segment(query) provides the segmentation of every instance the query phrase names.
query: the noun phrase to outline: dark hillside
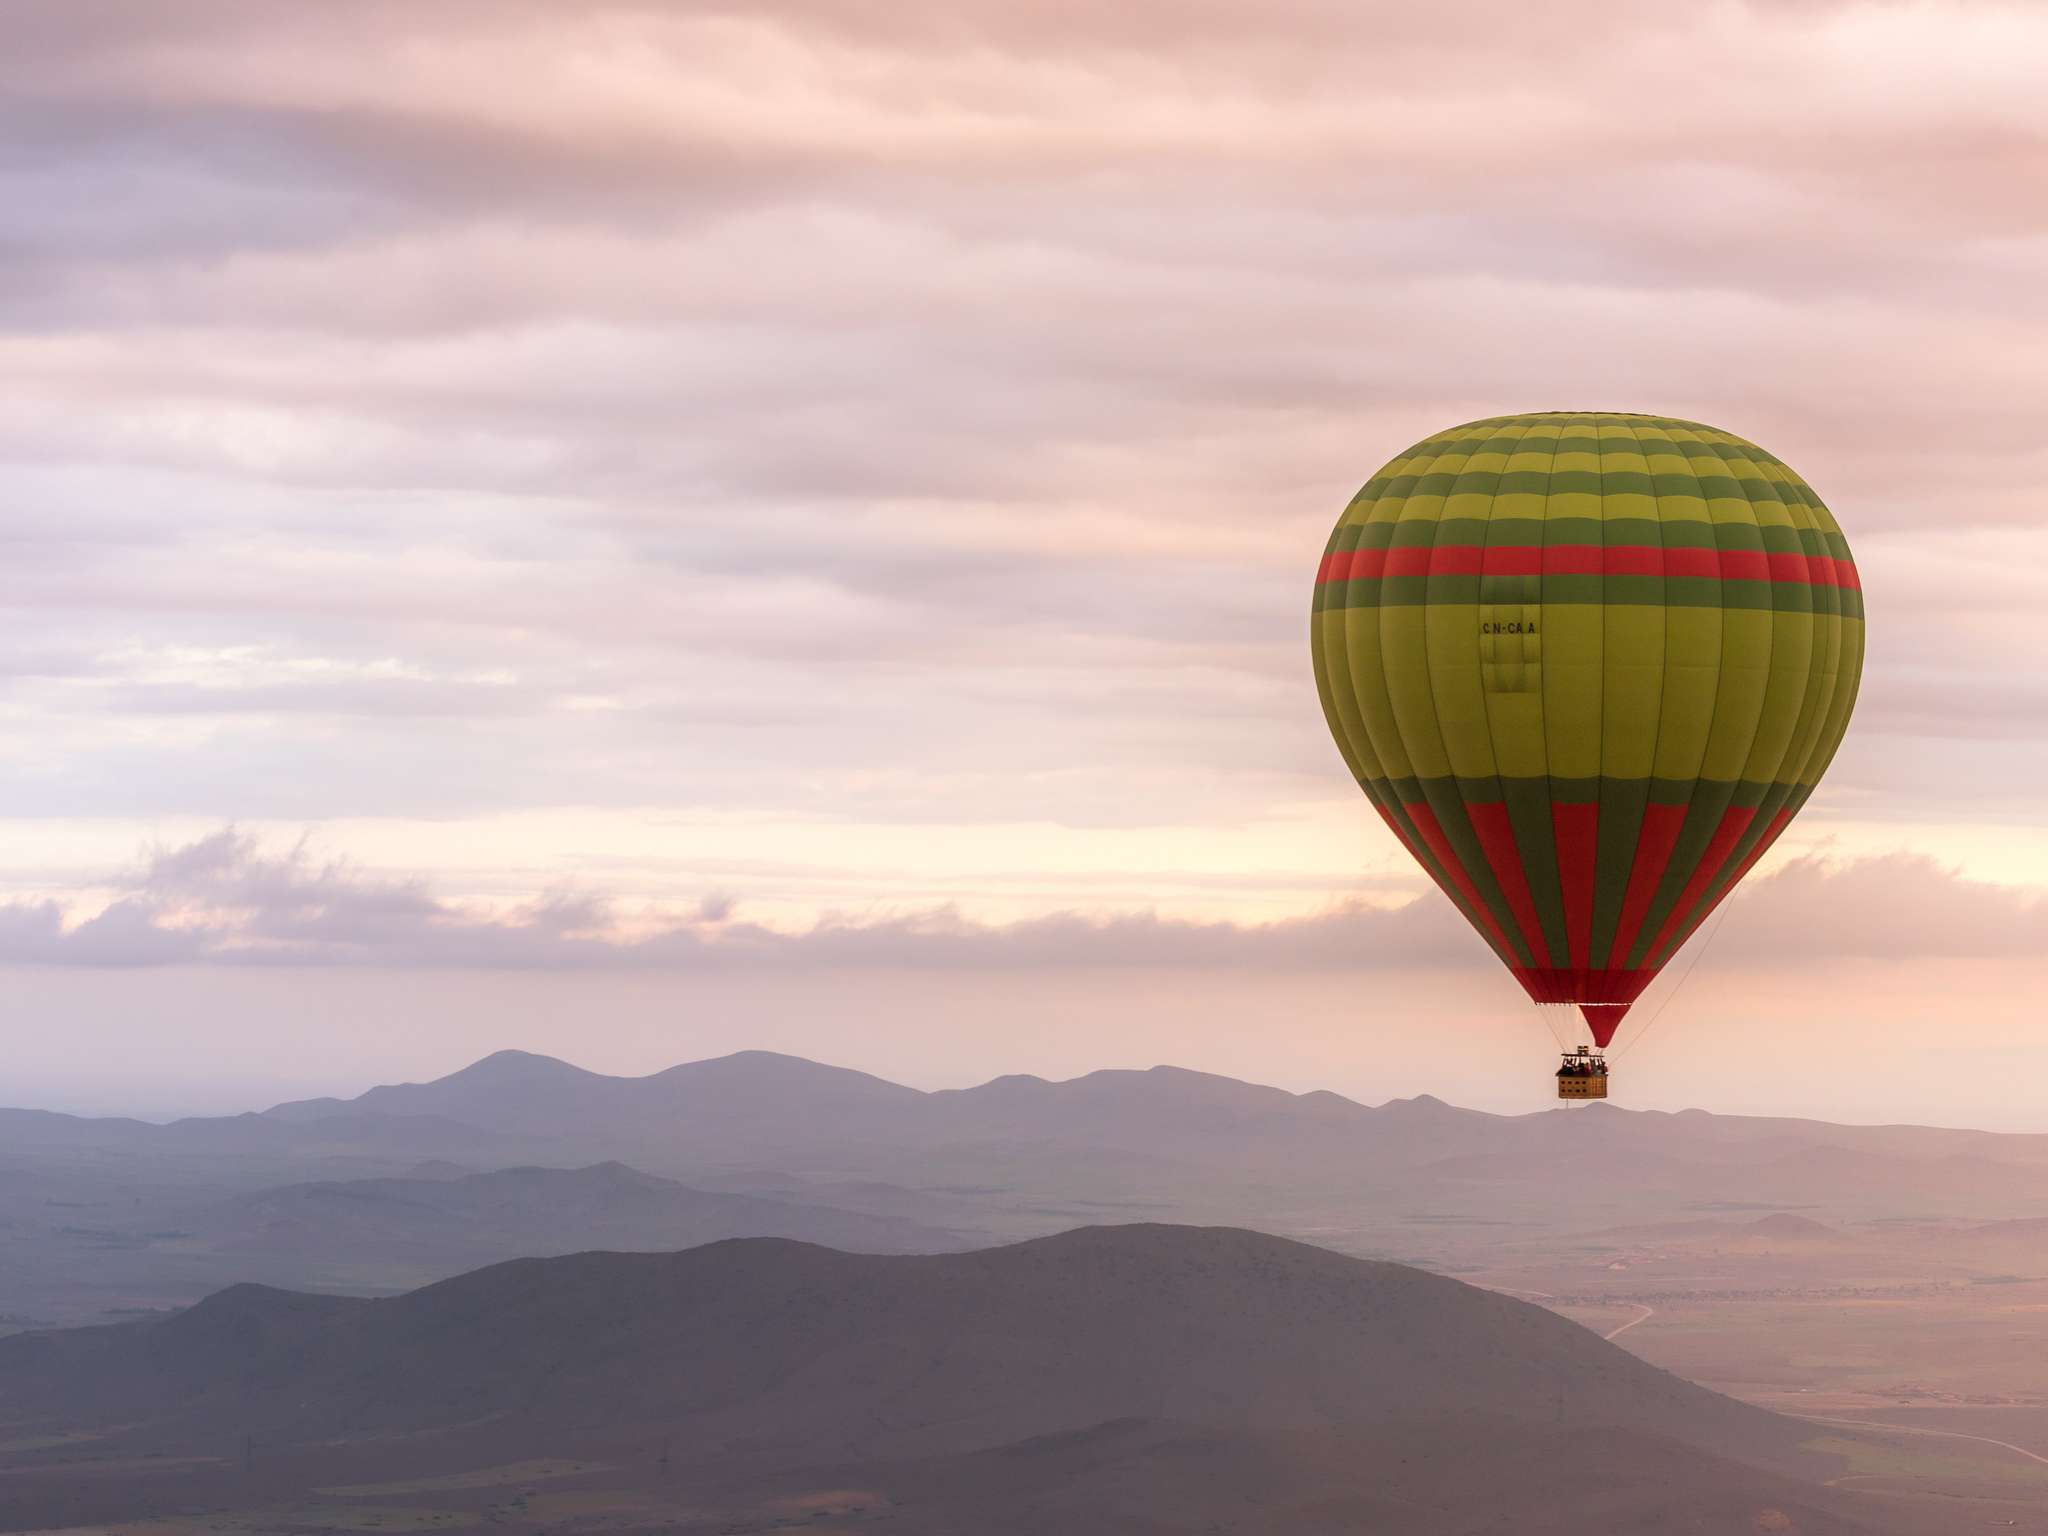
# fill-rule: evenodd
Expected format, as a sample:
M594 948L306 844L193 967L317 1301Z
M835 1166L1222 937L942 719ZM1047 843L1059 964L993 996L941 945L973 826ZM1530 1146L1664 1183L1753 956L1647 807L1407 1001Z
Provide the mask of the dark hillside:
M1734 1452L1769 1447L1779 1421L1666 1375L1540 1308L1426 1273L1237 1230L1137 1226L1090 1229L978 1253L901 1257L858 1255L772 1239L730 1241L669 1255L598 1253L501 1264L389 1300L350 1304L240 1286L166 1320L0 1341L0 1412L24 1418L41 1409L117 1417L145 1403L227 1432L255 1424L296 1437L413 1431L505 1414L568 1427L652 1421L686 1426L702 1443L830 1456L925 1455L974 1449L1119 1418L1167 1418L1281 1430L1488 1416L1577 1426L1620 1425Z

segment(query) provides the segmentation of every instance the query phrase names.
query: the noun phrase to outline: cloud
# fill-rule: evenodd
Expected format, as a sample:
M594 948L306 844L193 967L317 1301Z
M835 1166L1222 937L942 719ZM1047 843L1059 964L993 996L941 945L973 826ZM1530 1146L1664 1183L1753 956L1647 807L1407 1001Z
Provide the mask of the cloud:
M1814 854L1789 861L1745 892L1741 887L1727 918L1724 943L1735 956L1795 963L1806 957L1906 958L1923 957L2034 957L2048 952L2048 891L1979 881L1922 854L1902 853L1844 861Z
M1176 965L1329 966L1359 958L1455 955L1471 942L1422 903L1384 911L1356 906L1327 917L1261 926L1165 919L1151 914L1100 916L1064 913L1007 925L978 924L950 907L868 918L827 917L805 931L780 931L740 919L732 898L713 892L684 915L623 914L616 902L587 892L560 892L502 913L463 907L436 896L420 881L394 881L314 857L305 841L282 852L266 851L254 837L231 828L185 845L156 851L119 883L120 893L96 914L69 926L54 901L0 905L0 963L120 966L175 964L420 966L458 968L914 968L972 969Z
M305 841L276 854L235 828L153 853L100 912L70 926L55 902L0 905L0 963L97 966L210 965L358 965L471 969L881 970L1058 971L1110 968L1303 971L1421 969L1491 964L1490 954L1435 893L1394 907L1349 903L1313 915L1260 924L1172 918L1149 912L1057 912L1005 925L974 921L950 907L872 916L828 916L806 930L778 930L739 918L731 899L711 893L686 915L622 913L617 902L586 892L559 892L504 913L453 904L416 881L394 881L314 857ZM1903 854L1855 860L1796 858L1741 889L1713 943L1720 964L1785 965L1824 959L2034 955L2048 949L2048 892L1975 882L1924 857Z
M1391 452L1453 419L1550 404L1643 404L1748 431L1807 472L1840 511L1862 559L1873 619L1871 675L1850 744L1819 799L1875 822L1943 812L1996 819L2030 798L2048 754L2041 665L2023 645L2044 560L2048 224L2038 203L2048 122L2033 68L2048 31L2038 6L1827 3L1685 7L1274 4L649 6L633 0L366 0L350 5L72 3L5 8L15 88L0 113L0 799L19 817L218 821L459 818L590 806L729 818L1213 827L1282 817L1345 792L1306 678L1306 577L1343 500ZM568 843L531 861L573 868Z

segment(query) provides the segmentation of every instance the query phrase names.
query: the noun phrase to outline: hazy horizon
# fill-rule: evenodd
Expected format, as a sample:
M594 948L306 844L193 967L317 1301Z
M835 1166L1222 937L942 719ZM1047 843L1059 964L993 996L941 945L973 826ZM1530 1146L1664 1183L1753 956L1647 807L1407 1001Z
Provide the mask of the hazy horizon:
M41 1104L4 1104L0 1108L33 1108L88 1118L113 1117L163 1124L180 1118L257 1114L296 1100L349 1100L372 1088L436 1081L505 1051L544 1057L581 1070L617 1078L648 1077L673 1067L750 1052L765 1052L867 1075L929 1093L978 1087L1009 1076L1029 1076L1058 1085L1106 1072L1142 1073L1167 1067L1300 1094L1335 1092L1368 1108L1425 1097L1498 1116L1563 1112L1538 1072L1502 1082L1497 1051L1515 1052L1516 1042L1478 1039L1449 1054L1450 1071L1439 1065L1429 1087L1391 1087L1402 1074L1360 1071L1343 1083L1317 1079L1305 1068L1283 1074L1247 1067L1197 1066L1171 1055L1084 1064L1081 1050L1037 1070L1019 1067L988 1072L943 1070L924 1056L895 1068L845 1052L835 1055L808 1053L773 1043L774 1035L756 1028L736 1031L735 1042L670 1059L607 1060L569 1046L507 1045L476 1049L460 1045L443 1058L420 1056L417 1069L384 1073L352 1067L342 1075L311 1073L266 1079L148 1081L79 1081L68 1098L61 1092ZM1720 1116L1782 1117L1850 1127L1892 1125L2047 1135L2037 1117L2023 1111L2004 1122L1966 1123L1932 1114L1891 1117L1875 1106L1802 1109L1797 1096L1740 1107L1694 1103L1645 1103L1639 1093L1611 1100L1609 1108L1673 1113L1701 1109ZM1666 1072L1654 1081L1682 1086L1692 1075ZM647 1047L662 1037L650 1032L640 1038Z

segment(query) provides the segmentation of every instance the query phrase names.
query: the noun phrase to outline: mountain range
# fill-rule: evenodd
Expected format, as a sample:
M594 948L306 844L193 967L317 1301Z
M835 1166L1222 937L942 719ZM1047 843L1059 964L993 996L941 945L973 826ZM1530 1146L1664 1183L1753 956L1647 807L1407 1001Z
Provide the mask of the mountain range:
M0 1110L0 1329L186 1304L236 1279L371 1295L401 1290L505 1257L672 1248L723 1237L782 1236L872 1252L939 1251L1031 1237L1110 1220L1254 1226L1348 1251L1462 1273L1494 1265L1518 1242L1781 1211L1862 1232L1872 1223L1922 1222L1940 1230L2048 1222L2048 1137L1587 1106L1522 1116L1483 1114L1424 1097L1367 1106L1325 1091L1300 1094L1176 1068L1098 1072L1063 1083L1010 1075L969 1089L925 1092L846 1069L759 1051L685 1064L645 1077L610 1077L546 1057L506 1050L434 1081L166 1124ZM2024 1252L1999 1267L2030 1268Z
M1416 1169L1450 1156L1494 1155L1512 1166L1578 1160L1590 1170L1644 1153L1762 1169L1822 1147L1839 1156L1915 1161L1978 1160L1970 1166L2048 1169L2048 1137L1906 1126L1852 1127L1807 1120L1632 1111L1608 1104L1511 1117L1457 1109L1428 1096L1369 1107L1327 1091L1296 1093L1168 1066L1142 1071L1106 1070L1063 1082L1012 1074L969 1089L923 1092L847 1069L757 1050L688 1064L643 1077L609 1077L528 1052L502 1051L433 1082L376 1087L352 1100L310 1100L278 1105L258 1118L302 1128L338 1127L352 1120L457 1124L515 1140L541 1139L582 1152L613 1149L647 1160L737 1163L759 1157L785 1161L797 1150L830 1150L844 1167L868 1157L883 1164L899 1151L1057 1144L1139 1160L1300 1170L1320 1154Z
M641 1077L606 1076L545 1056L507 1049L433 1081L375 1087L354 1098L285 1102L260 1113L154 1123L0 1108L0 1153L237 1157L330 1163L369 1159L393 1166L440 1158L473 1167L529 1162L565 1167L615 1159L661 1170L763 1164L785 1168L823 1157L836 1172L882 1168L943 1149L950 1155L1069 1147L1138 1170L1176 1165L1283 1171L1340 1178L1361 1168L1429 1169L1462 1158L1467 1176L1542 1178L1567 1165L1587 1174L1647 1156L1701 1166L1739 1167L1761 1176L1836 1166L1863 1176L1876 1164L1904 1163L1990 1175L2048 1170L2048 1136L1909 1126L1848 1126L1810 1120L1628 1110L1608 1103L1513 1117L1455 1108L1426 1095L1370 1107L1327 1091L1298 1093L1174 1067L1100 1071L1062 1082L1011 1074L965 1090L920 1091L860 1072L760 1050L693 1062Z

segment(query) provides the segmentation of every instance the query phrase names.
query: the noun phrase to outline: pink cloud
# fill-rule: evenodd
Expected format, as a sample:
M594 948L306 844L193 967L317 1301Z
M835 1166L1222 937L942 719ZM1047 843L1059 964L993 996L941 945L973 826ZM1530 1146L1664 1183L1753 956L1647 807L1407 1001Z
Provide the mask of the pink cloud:
M616 901L585 891L558 892L506 913L449 903L419 880L394 880L314 857L304 842L279 854L229 828L193 843L154 852L100 912L68 926L55 902L0 905L0 964L159 965L349 965L505 969L807 970L892 969L1085 971L1100 968L1303 972L1490 968L1493 958L1434 893L1392 907L1350 903L1310 916L1263 923L1194 920L1149 913L1058 912L1012 923L982 922L945 907L865 917L826 916L806 930L777 930L740 918L731 899L710 894L684 915L627 917ZM1849 860L1798 858L1741 887L1712 943L1721 967L1780 966L1838 959L2034 955L2048 949L2048 893L1972 880L1923 856L1901 854Z

